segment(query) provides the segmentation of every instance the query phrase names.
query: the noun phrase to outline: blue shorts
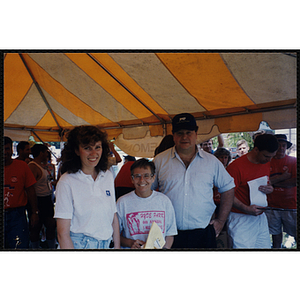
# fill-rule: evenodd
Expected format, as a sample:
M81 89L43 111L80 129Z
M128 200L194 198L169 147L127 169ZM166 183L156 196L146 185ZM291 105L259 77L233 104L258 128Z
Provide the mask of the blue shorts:
M81 233L76 233L70 232L70 236L74 246L74 249L107 249L111 248L109 247L112 240L112 238L110 238L107 240L98 240L92 237L85 235Z

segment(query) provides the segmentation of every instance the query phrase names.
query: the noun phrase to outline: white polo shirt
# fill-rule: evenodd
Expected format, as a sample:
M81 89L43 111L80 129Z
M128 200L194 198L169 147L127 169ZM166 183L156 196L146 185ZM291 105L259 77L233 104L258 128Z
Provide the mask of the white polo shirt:
M107 240L112 236L113 230L112 225L114 214L117 210L116 207L114 185L113 174L109 171L103 172L102 170L98 175L95 182L91 175L86 175L80 169L77 173L71 174L66 173L62 175L58 182L56 190L56 205L54 218L71 219L70 231L74 233L81 233L99 240Z

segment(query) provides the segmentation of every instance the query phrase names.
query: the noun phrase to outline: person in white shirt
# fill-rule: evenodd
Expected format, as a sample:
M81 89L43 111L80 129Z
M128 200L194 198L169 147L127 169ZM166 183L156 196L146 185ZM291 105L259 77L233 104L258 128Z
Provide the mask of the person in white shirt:
M34 158L28 165L31 170L37 181L34 186L37 197L39 214L39 218L40 222L36 226L32 226L30 232L30 241L31 239L30 247L34 249L38 249L40 244L40 232L44 224L46 231L46 239L48 248L52 249L56 248L55 232L56 226L54 218L53 220L54 210L54 206L52 200L52 192L50 180L50 176L48 172L44 167L47 161L49 151L48 147L44 144L35 144L31 150Z
M195 119L192 114L184 113L175 116L172 121L172 129L175 146L157 155L154 159L156 170L156 178L152 188L157 189L169 197L173 205L175 212L178 235L174 237L174 242L171 248L216 248L216 238L221 231L224 225L232 206L234 194L234 179L228 174L223 165L216 157L198 148L196 144L198 127ZM219 215L217 219L211 220L216 207L213 200L213 187L216 186L221 195Z
M177 234L176 222L174 209L170 200L167 196L159 192L151 190L151 187L155 177L155 166L153 162L143 158L136 161L130 168L131 172L132 181L135 187L135 190L119 198L117 202L118 215L119 219L121 236L121 246L126 248L139 249L146 242L152 223L155 222L159 226L166 241L164 248L168 249L171 248L174 238L173 236Z
M115 249L120 248L120 242L119 225L115 200L114 182L112 173L107 169L108 163L109 147L106 134L94 126L77 126L68 134L68 139L62 152L62 165L61 169L62 175L58 182L56 190L56 200L55 217L57 221L57 235L60 249L109 249L112 241Z

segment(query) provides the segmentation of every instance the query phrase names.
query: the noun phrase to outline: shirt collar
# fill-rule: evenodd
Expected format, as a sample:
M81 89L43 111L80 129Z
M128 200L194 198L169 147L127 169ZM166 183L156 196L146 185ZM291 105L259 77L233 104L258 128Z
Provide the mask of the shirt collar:
M197 154L195 155L199 155L199 157L203 158L203 150L197 145L196 144L197 148ZM178 156L178 154L176 150L175 146L173 146L171 150L171 158L175 158L177 153Z
M85 178L90 179L90 178L93 179L91 175L85 174L80 168L79 171L79 175ZM106 174L102 171L100 171L97 176L97 177L96 181L99 177L104 177L104 174Z
M203 158L204 149L203 151L200 147L200 145L197 145L198 153L196 153L200 156L199 157Z
M171 150L171 158L175 158L176 156L176 150L174 145Z

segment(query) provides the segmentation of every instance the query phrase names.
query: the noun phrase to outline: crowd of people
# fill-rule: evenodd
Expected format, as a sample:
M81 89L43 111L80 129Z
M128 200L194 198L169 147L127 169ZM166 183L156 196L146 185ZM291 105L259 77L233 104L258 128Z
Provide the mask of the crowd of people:
M288 156L286 152L292 145L283 134L274 135L262 133L254 137L254 146L252 150L244 139L237 142L237 156L233 158L229 150L225 148L222 135L218 135L218 146L215 150L211 139L197 145L197 135L198 127L195 119L191 114L183 113L175 116L172 120L172 135L167 135L155 151L153 161L146 158L137 159L131 156L124 157L124 164L116 176L111 168L122 160L104 131L95 126L78 126L69 132L64 148L61 153L60 164L57 178L48 147L44 144L35 144L31 149L28 142L19 142L17 147L18 155L17 159L12 159L12 140L8 137L4 138L4 178L5 249L40 249L41 235L43 235L48 249L118 249L122 248L135 249L143 248L153 221L158 225L165 240L164 249L217 249L222 239L222 248L245 249L259 249L282 248L282 231L297 239L296 224L297 209L296 198L296 158Z

